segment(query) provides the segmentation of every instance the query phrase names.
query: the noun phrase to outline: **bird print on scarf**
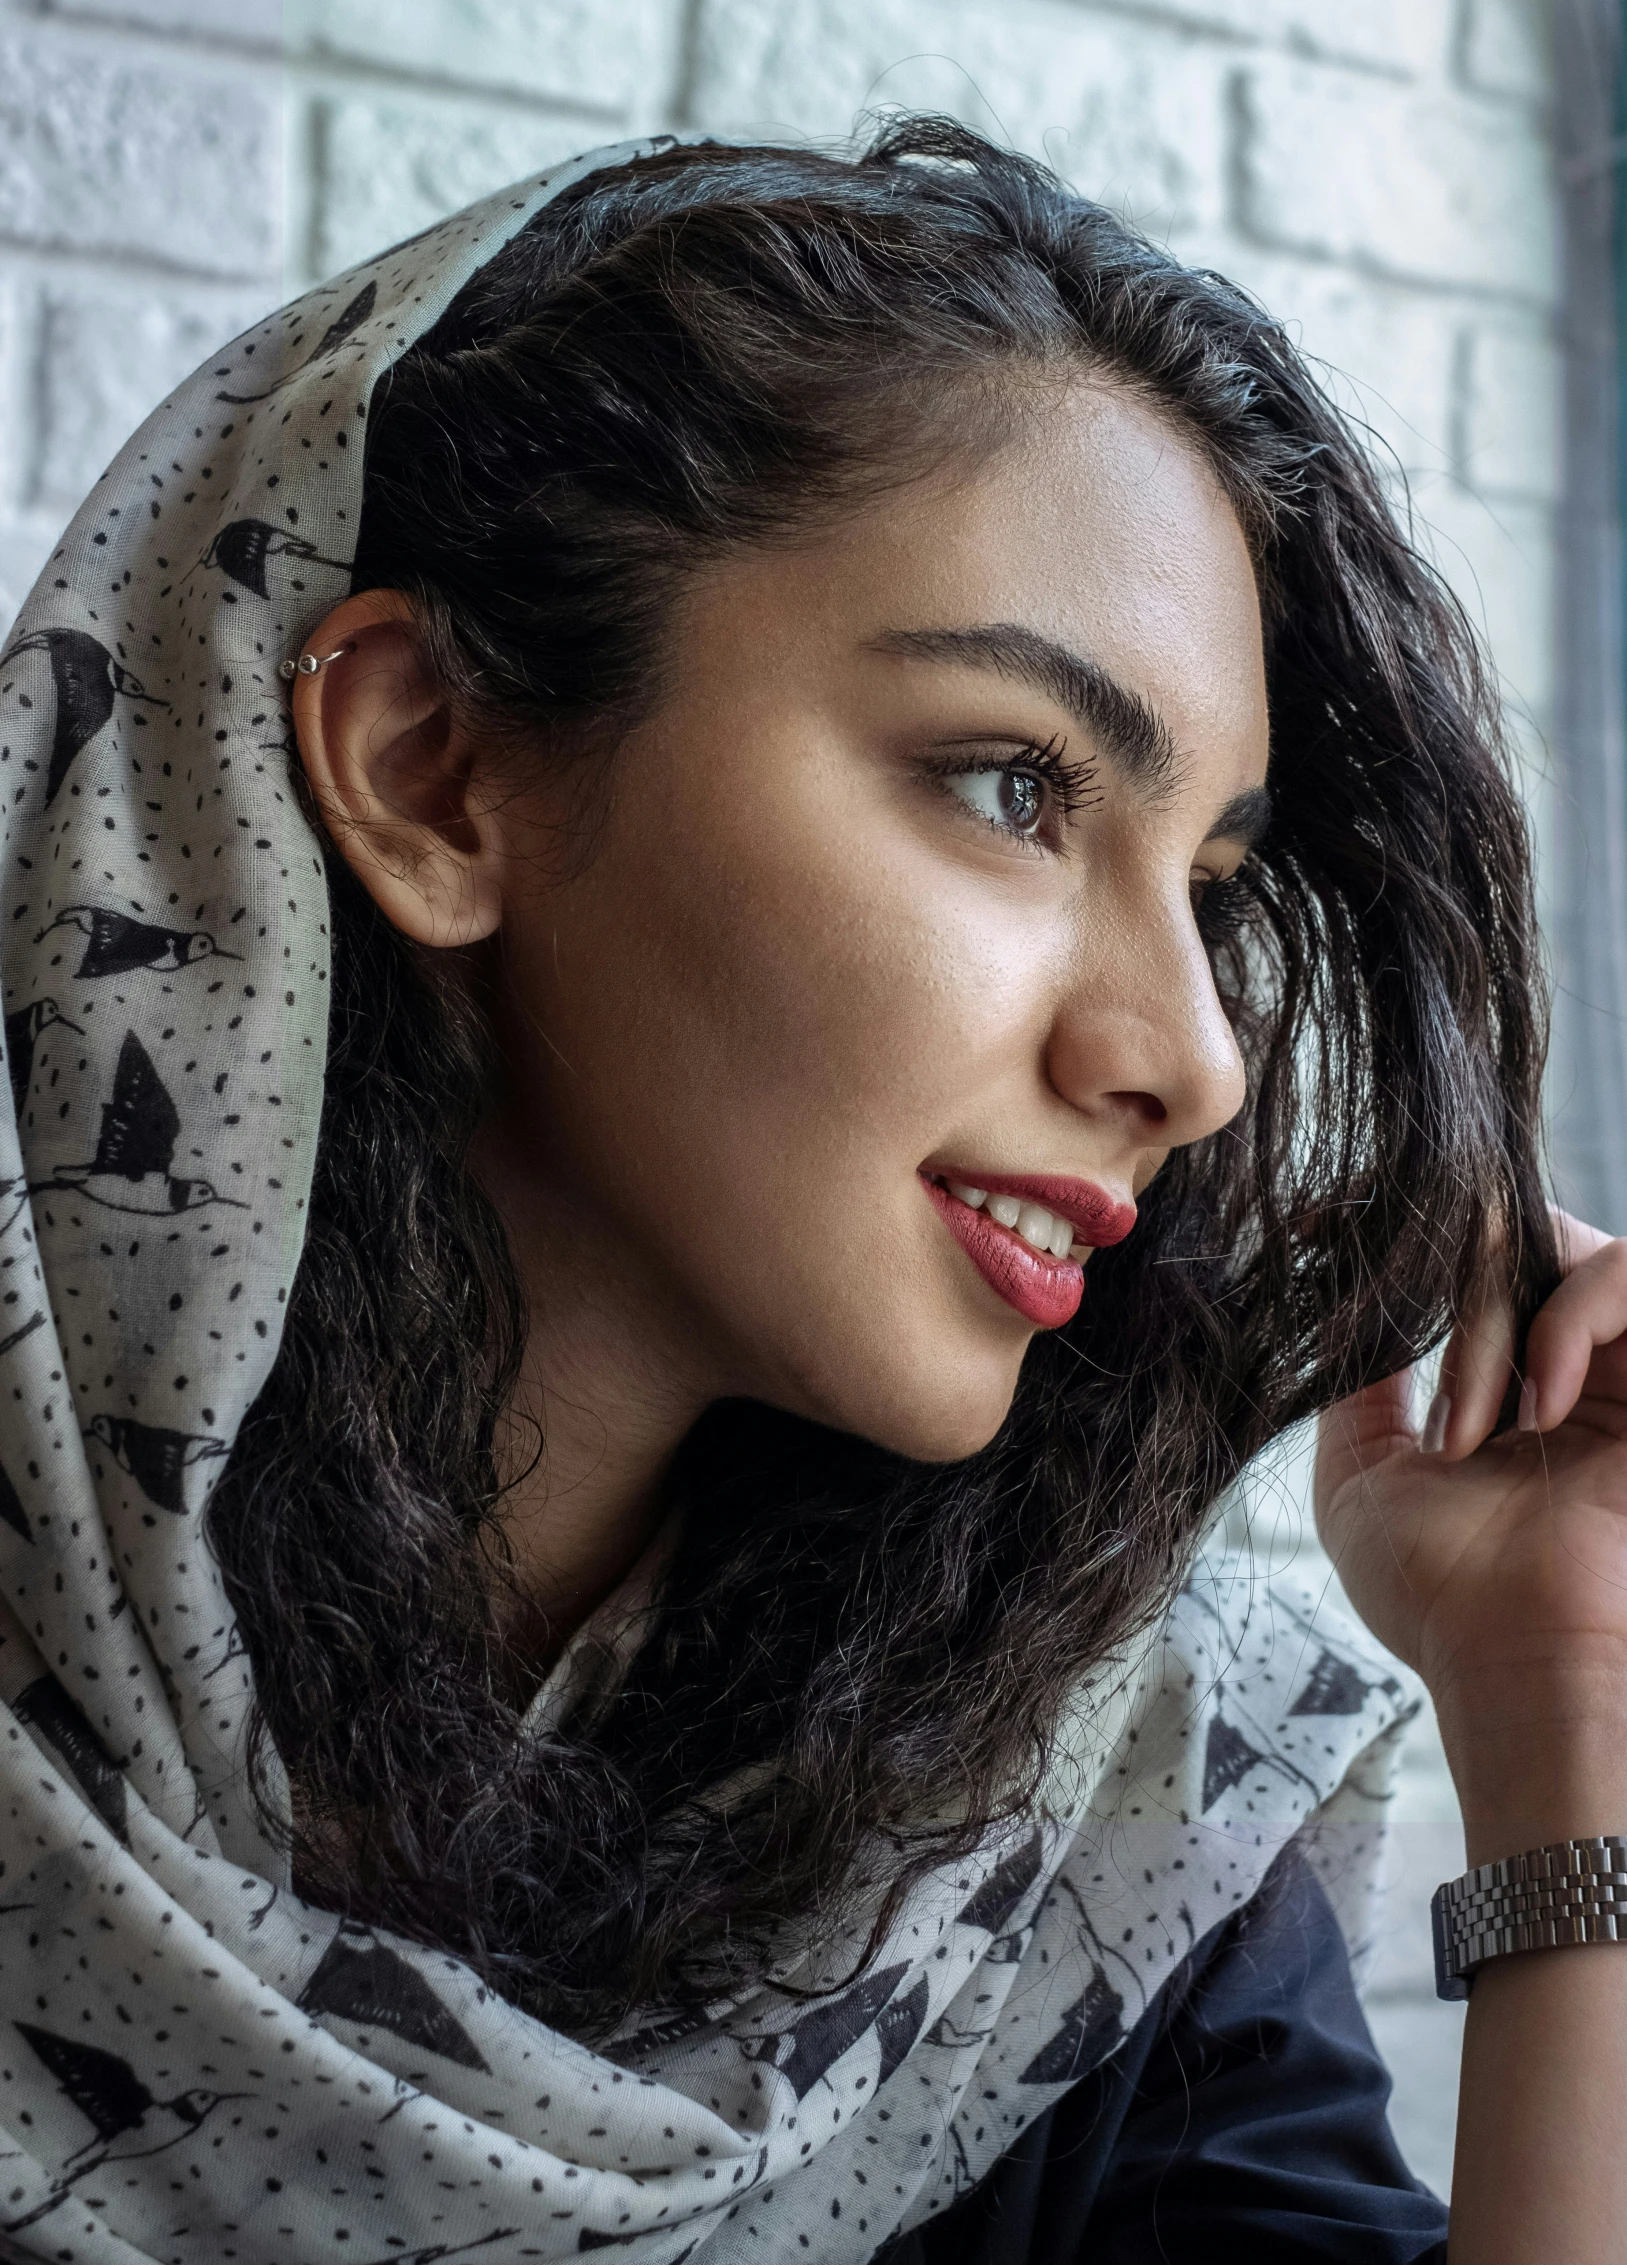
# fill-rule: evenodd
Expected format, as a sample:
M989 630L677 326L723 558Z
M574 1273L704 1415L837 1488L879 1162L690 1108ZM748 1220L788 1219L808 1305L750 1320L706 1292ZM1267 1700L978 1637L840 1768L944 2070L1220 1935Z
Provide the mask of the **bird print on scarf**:
M118 697L167 709L171 703L147 692L143 684L96 637L76 628L49 628L21 636L0 658L0 667L22 654L41 650L48 654L55 697L55 717L45 795L47 808L54 802L78 753L110 722Z
M48 1029L60 1025L76 1035L83 1036L83 1027L65 1014L55 999L45 997L4 1017L4 1042L15 1113L20 1117L31 1085L35 1052L40 1037Z
M371 280L357 292L328 326L308 355L299 360L270 386L260 391L239 393L221 390L215 397L221 403L242 406L262 401L289 384L311 365L321 361L342 346L372 316L377 298L377 284ZM291 348L300 344L297 334L289 343Z
M120 1049L111 1099L102 1106L100 1132L94 1156L85 1165L58 1165L47 1178L31 1184L30 1192L72 1193L116 1212L164 1216L212 1205L247 1208L240 1199L226 1197L201 1175L176 1175L171 1169L180 1132L179 1113L140 1039L130 1030Z
M12 1710L19 1720L40 1732L60 1754L91 1805L118 1841L127 1841L125 1782L113 1757L89 1721L55 1676L47 1674L30 1683L12 1702Z
M748 2043L744 2049L747 2060L768 2064L785 2077L800 2100L863 2037L872 2030L909 1968L899 1964L882 1969L840 1996L817 2003L799 2021Z
M383 2028L405 2041L475 2070L485 2071L488 2066L466 2031L418 1971L368 1929L343 1924L297 2001L308 2012L332 2016L365 2028Z
M209 958L238 960L242 955L223 950L212 934L203 930L170 928L134 920L125 914L89 905L66 906L34 939L37 944L59 929L74 929L85 939L81 957L73 972L76 979L94 980L144 969L157 972L175 972Z
M200 565L217 568L257 598L269 599L268 562L283 558L349 572L351 562L323 556L312 542L260 518L245 518L231 522L214 537L200 558ZM291 587L304 587L295 581Z
M18 1493L15 1483L5 1469L0 1464L0 1520L23 1540L31 1544L34 1538L32 1525Z
M208 1478L210 1466L227 1453L227 1442L219 1438L146 1425L128 1417L104 1412L93 1415L85 1435L106 1445L119 1467L134 1479L148 1499L158 1507L177 1515L187 1515L193 1504L188 1500L189 1474L200 1468Z
M78 2184L111 2162L143 2160L163 2153L195 2135L219 2106L252 2095L194 2086L162 2099L153 2093L123 2056L79 2039L63 2037L32 2021L16 2020L12 2026L55 2081L59 2091L91 2128L91 2136L65 2161L48 2194L33 2207L0 2222L0 2231L15 2235L55 2213ZM131 2139L149 2143L133 2147L119 2147L119 2142ZM166 2130L166 2120L180 2128Z

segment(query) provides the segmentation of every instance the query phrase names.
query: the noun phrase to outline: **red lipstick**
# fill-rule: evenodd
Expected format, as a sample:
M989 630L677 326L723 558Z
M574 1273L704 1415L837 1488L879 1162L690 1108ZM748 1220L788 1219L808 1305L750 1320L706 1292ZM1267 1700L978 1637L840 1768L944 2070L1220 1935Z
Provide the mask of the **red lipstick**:
M943 1221L992 1288L1037 1328L1057 1328L1072 1318L1083 1299L1083 1268L1079 1261L1036 1250L1016 1231L999 1225L983 1207L975 1208L953 1196L937 1179L922 1174L923 1182ZM1121 1241L1136 1220L1135 1205L1115 1200L1090 1182L1047 1176L967 1175L965 1181L956 1173L956 1185L971 1184L988 1192L1038 1204L1072 1225L1076 1240L1100 1247Z
M1010 1176L1002 1175L964 1176L958 1173L944 1173L942 1177L983 1189L990 1194L1003 1194L1038 1204L1072 1223L1077 1239L1094 1247L1108 1247L1125 1239L1133 1228L1138 1214L1134 1203L1115 1199L1094 1183L1055 1175Z

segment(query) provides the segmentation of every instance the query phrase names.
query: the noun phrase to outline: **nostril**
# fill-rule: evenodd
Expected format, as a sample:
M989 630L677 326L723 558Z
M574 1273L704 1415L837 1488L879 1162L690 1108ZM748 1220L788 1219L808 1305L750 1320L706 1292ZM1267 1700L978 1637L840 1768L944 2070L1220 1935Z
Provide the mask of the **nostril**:
M1112 1092L1106 1098L1126 1113L1135 1115L1150 1125L1162 1125L1168 1120L1168 1109L1158 1096L1148 1091L1131 1091Z

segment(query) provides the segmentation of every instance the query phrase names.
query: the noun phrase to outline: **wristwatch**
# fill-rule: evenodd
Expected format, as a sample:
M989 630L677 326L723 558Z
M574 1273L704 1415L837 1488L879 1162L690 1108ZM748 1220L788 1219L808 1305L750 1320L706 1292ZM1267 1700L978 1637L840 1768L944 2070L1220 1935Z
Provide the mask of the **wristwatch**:
M1595 1941L1627 1941L1627 1836L1607 1835L1555 1843L1475 1868L1436 1889L1431 1905L1437 1995L1448 2000L1467 1999L1476 1970L1490 1959L1517 1952Z

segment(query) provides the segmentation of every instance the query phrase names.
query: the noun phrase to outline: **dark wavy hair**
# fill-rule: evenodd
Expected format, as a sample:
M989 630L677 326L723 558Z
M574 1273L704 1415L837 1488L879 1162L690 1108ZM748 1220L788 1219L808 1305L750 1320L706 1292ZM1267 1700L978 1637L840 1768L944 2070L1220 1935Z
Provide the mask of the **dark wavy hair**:
M528 223L380 383L371 410L356 585L410 592L453 700L525 758L603 776L621 734L662 697L665 625L689 574L736 547L780 541L956 454L993 448L1040 378L1089 370L1154 404L1203 449L1232 499L1254 556L1267 624L1275 823L1240 878L1212 960L1250 1071L1245 1114L1167 1163L1127 1244L1096 1255L1078 1319L1032 1343L1011 1415L985 1452L929 1468L755 1404L713 1408L683 1445L670 1481L683 1532L628 1678L610 1700L534 1735L505 1638L502 1497L494 1441L521 1362L525 1306L502 1231L465 1162L492 1070L481 1015L446 965L408 945L331 858L335 993L310 1231L276 1364L212 1502L208 1524L257 1674L261 1788L276 1750L295 1785L295 1876L323 1900L464 1956L501 1991L580 2033L603 2033L639 2003L679 2006L752 1979L791 1920L833 1923L878 1861L896 1889L1038 1794L1049 1731L1069 1690L1166 1607L1217 1495L1276 1433L1438 1342L1501 1243L1526 1316L1556 1272L1536 1153L1543 1030L1527 839L1473 635L1397 522L1364 451L1272 319L1226 280L1185 268L1039 167L940 120L893 123L856 159L770 148L674 146L591 175Z

